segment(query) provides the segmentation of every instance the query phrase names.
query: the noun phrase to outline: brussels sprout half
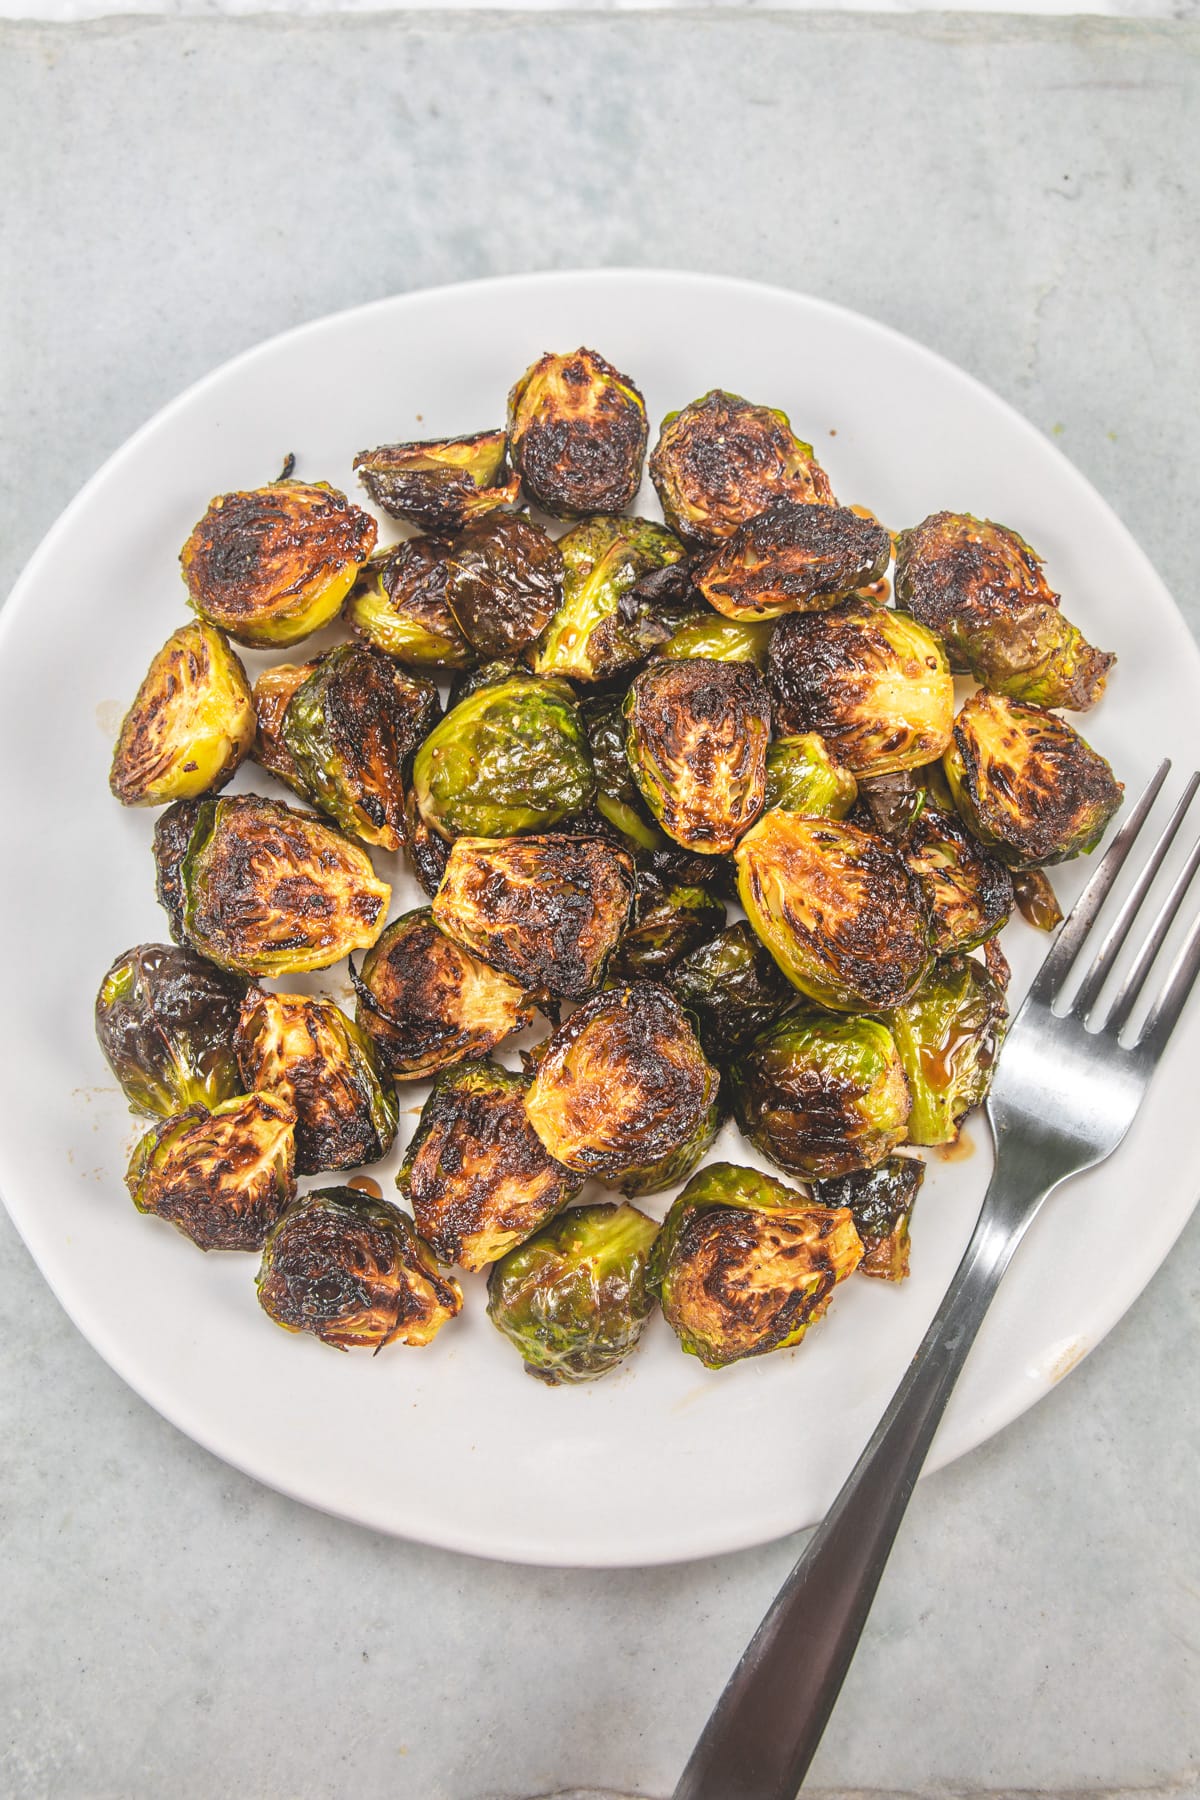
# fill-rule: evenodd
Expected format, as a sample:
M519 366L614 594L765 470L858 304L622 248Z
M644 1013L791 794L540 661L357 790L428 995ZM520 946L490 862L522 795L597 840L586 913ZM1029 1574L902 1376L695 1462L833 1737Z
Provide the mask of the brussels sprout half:
M525 514L495 514L473 522L455 539L448 556L447 602L458 627L477 654L488 659L520 654L549 625L563 599L564 561L562 548Z
M808 505L778 498L745 524L692 572L696 588L717 611L732 619L767 620L786 614L824 610L881 575L890 558L890 540L884 528L848 509L830 505Z
M549 1385L594 1380L610 1371L634 1348L653 1305L646 1281L648 1258L659 1228L656 1223L628 1204L598 1204L567 1210L494 1265L488 1283L488 1315L522 1354L527 1372Z
M294 1157L295 1109L278 1095L258 1094L232 1098L211 1109L197 1105L151 1128L136 1146L124 1179L137 1209L166 1219L201 1249L260 1250L270 1229L295 1194Z
M119 731L110 772L110 790L122 804L153 806L193 797L223 787L253 745L256 713L245 669L219 630L200 621L178 628L156 654Z
M561 675L584 683L610 679L636 666L649 653L655 634L645 636L645 620L637 606L622 608L622 604L645 576L678 563L685 556L682 544L661 525L645 520L604 516L591 518L573 528L558 541L565 571L562 601L531 658L531 666L538 675Z
M306 485L288 479L257 490L216 497L181 551L181 563L192 606L198 616L247 646L265 648L293 645L333 620L378 536L376 521L327 484Z
M629 764L648 807L670 837L690 849L709 855L728 853L762 809L766 788L766 753L770 732L770 709L765 684L755 669L746 663L690 659L655 661L636 677L624 702Z
M336 1186L307 1193L283 1214L267 1239L256 1281L259 1301L267 1315L287 1330L309 1333L337 1349L364 1347L376 1352L395 1341L415 1347L428 1344L447 1321L462 1309L462 1293L456 1281L441 1274L431 1252L420 1240L411 1220L399 1208L349 1187Z
M595 811L638 853L665 849L669 841L652 819L633 776L626 750L626 732L621 693L590 694L581 704L580 713L586 732L596 778Z
M845 818L855 803L859 787L852 772L837 759L823 738L814 731L779 737L768 746L766 757L767 780L766 805L812 817Z
M133 1111L165 1119L197 1105L211 1109L241 1092L235 1039L244 983L202 959L191 948L142 943L117 958L105 975L95 1001L95 1029L100 1046Z
M648 431L644 399L634 384L594 351L582 347L571 354L546 353L524 373L511 390L508 403L508 451L526 495L549 515L570 519L601 513L619 513L632 503L640 484Z
M936 1145L954 1142L967 1111L982 1103L988 1094L1008 1015L1003 993L980 962L962 955L940 959L915 995L904 1006L889 1013L887 1019L905 1074L912 1104L908 1120L908 1140L917 1145Z
M288 748L283 735L283 721L292 697L320 665L315 660L307 663L278 665L262 672L255 681L252 695L257 722L252 758L309 804L315 804L302 772Z
M675 963L666 982L695 1021L701 1044L710 1060L722 1066L762 1030L796 1003L796 993L747 922L742 920L725 929Z
M830 481L814 458L813 449L794 435L786 414L718 389L666 416L648 467L669 527L690 544L709 547L728 537L780 497L803 503L834 503Z
M449 609L447 591L450 571L448 543L437 538L413 538L372 558L361 571L345 606L345 619L355 633L397 661L418 668L457 669L469 668L476 658Z
M711 611L685 622L658 648L657 655L671 659L707 658L724 661L745 661L765 670L773 621L728 619L713 615Z
M391 444L358 453L352 464L372 500L390 515L434 531L455 531L476 517L517 501L519 478L506 472L506 435L502 429L452 438Z
M968 832L956 814L927 804L908 828L901 851L924 896L931 918L930 944L936 956L973 949L999 931L1010 917L1014 902L1013 880L1007 867Z
M814 1198L823 1206L848 1209L865 1250L857 1273L896 1282L905 1279L910 1271L910 1219L925 1173L925 1164L914 1156L890 1155L872 1168L813 1183Z
M656 979L688 952L714 936L725 925L726 911L724 904L703 885L667 885L647 870L638 875L637 893L632 921L624 934L609 972L619 980Z
M650 1285L683 1349L714 1369L796 1344L827 1309L834 1287L857 1268L864 1250L848 1209L814 1205L802 1194L756 1169L718 1162L697 1173L672 1204L651 1255Z

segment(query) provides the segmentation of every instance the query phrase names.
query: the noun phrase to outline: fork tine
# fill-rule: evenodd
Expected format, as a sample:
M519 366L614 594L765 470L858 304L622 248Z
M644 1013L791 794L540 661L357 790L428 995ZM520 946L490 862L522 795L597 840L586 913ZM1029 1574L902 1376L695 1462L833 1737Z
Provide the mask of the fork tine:
M1135 807L1121 827L1063 925L1030 988L1030 998L1048 1003L1054 999L1077 956L1092 924L1120 871L1130 848L1141 829L1171 766L1169 757L1163 761L1148 783Z
M1152 1063L1157 1062L1176 1024L1200 971L1200 914L1194 920L1188 936L1146 1021L1137 1043L1137 1051Z
M1165 898L1142 945L1113 1000L1104 1027L1112 1035L1119 1034L1128 1020L1142 991L1145 980L1169 932L1200 863L1200 840L1193 848Z

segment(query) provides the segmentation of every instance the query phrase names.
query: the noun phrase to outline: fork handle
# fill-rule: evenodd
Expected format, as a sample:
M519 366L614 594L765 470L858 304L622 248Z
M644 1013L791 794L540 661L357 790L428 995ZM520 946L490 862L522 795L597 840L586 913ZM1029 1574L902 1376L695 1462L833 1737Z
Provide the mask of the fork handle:
M1042 1196L1016 1193L996 1169L972 1237L944 1299L896 1393L860 1459L758 1628L714 1709L674 1793L673 1800L794 1800L814 1755L852 1659L898 1529L947 1400L1006 1267Z

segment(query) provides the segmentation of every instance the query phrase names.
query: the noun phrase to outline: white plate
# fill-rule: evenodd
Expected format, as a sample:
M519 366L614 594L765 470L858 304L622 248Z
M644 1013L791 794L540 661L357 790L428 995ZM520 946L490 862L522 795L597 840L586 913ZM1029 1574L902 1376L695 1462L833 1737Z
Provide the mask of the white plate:
M484 1315L482 1278L467 1278L467 1311L427 1349L343 1356L272 1326L254 1300L255 1257L198 1254L182 1237L131 1208L121 1178L136 1129L94 1043L90 1012L99 978L118 951L168 934L154 897L150 814L119 809L105 785L114 729L152 654L186 615L176 553L212 494L269 480L294 449L300 475L352 488L352 454L382 440L483 429L501 421L508 385L543 349L593 345L643 386L652 422L715 385L782 407L816 447L843 502L866 502L895 527L948 507L1011 522L1041 550L1071 617L1120 660L1104 702L1083 726L1133 792L1165 752L1190 769L1200 763L1200 656L1161 583L1129 535L1082 477L1019 416L962 372L894 332L829 304L754 285L690 275L636 271L528 276L413 294L326 319L271 341L205 378L134 436L76 498L37 552L0 618L0 729L5 1027L0 1036L0 1187L19 1230L65 1308L98 1351L147 1401L215 1454L303 1501L390 1532L470 1552L543 1564L653 1564L725 1551L770 1539L819 1518L865 1441L939 1300L969 1233L991 1163L981 1122L970 1126L974 1157L931 1164L914 1223L914 1276L901 1287L851 1280L804 1346L713 1374L680 1353L661 1318L623 1369L595 1386L550 1390L530 1379ZM1200 1019L1191 1016L1122 1152L1054 1200L1018 1254L936 1441L933 1464L947 1463L1016 1417L1098 1341L1139 1293L1180 1231L1195 1201L1193 1115ZM1005 935L1020 990L1046 943L1019 921ZM756 1161L732 1130L713 1154ZM405 1086L404 1138L426 1089ZM422 898L401 875L393 913ZM1087 871L1074 867L1057 884L1070 899ZM342 970L308 984L344 992ZM236 785L271 787L255 769Z

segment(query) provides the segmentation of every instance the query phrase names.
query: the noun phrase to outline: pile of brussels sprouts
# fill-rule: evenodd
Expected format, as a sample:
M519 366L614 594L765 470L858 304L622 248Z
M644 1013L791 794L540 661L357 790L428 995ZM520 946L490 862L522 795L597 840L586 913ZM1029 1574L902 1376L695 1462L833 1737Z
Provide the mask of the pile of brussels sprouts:
M893 538L865 509L844 506L784 413L718 390L666 417L648 464L666 524L631 516L649 436L642 394L594 351L543 355L512 388L504 431L366 450L354 464L373 503L420 533L377 550L377 520L327 484L280 480L213 500L180 555L194 618L155 657L119 733L110 787L124 805L162 807L153 836L158 889L174 943L139 945L112 964L95 1003L98 1038L135 1111L152 1119L125 1177L133 1200L205 1248L261 1252L257 1295L273 1320L339 1347L427 1343L464 1304L450 1267L488 1272L488 1313L537 1376L550 1383L596 1378L628 1354L657 1302L684 1349L714 1368L798 1342L851 1272L903 1279L922 1162L897 1147L948 1145L986 1093L1005 1025L1007 967L995 939L1015 906L1044 928L1059 918L1044 868L1093 849L1122 798L1108 765L1056 711L1091 707L1113 662L1067 621L1032 549L1011 528L944 512ZM357 1170L386 1155L398 1130L397 1082L434 1080L396 1181L407 1212L362 1177L298 1194L297 1177ZM403 853L431 903L394 918L370 852ZM341 617L345 641L250 677L231 643L280 654ZM703 1158L726 1116L789 1180ZM357 1015L285 982L348 957ZM247 757L284 783L303 805L222 789ZM538 1012L551 1028L516 1070L491 1055ZM686 1182L660 1225L629 1201ZM955 673L980 684L955 712ZM589 1179L615 1197L574 1206Z

